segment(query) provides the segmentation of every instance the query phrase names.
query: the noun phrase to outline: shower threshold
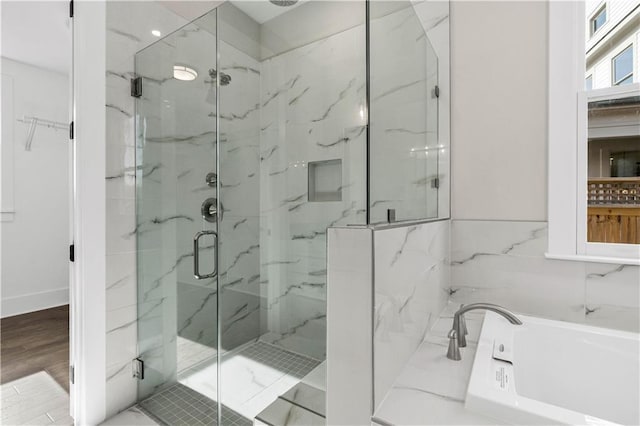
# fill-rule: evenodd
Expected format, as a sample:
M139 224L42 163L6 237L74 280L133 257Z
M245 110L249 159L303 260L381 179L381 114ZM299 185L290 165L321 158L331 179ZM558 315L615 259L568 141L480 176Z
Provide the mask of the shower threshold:
M222 421L224 425L252 425L255 417L282 395L302 381L310 372L315 381L324 381L318 375L324 375L322 369L318 367L321 361L289 351L277 346L259 340L250 342L221 355L222 402L223 406ZM165 424L211 425L217 423L218 372L217 357L213 349L208 359L201 352L199 362L194 366L182 370L178 375L178 382L145 400L139 404L143 410Z

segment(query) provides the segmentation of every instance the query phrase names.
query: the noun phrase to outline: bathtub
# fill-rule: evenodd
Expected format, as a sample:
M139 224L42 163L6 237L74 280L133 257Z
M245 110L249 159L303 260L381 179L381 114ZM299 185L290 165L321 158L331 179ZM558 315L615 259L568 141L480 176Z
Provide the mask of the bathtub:
M640 425L640 338L637 334L518 315L524 325L512 325L495 313L488 312L483 323L466 396L465 409L513 424L531 425L535 424L612 425L619 424Z

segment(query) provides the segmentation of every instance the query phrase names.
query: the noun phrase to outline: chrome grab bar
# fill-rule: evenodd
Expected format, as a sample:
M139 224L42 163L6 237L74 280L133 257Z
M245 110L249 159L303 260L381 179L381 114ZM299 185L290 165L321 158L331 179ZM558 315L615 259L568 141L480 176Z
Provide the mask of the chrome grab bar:
M216 232L207 230L205 231L201 231L195 234L193 241L194 257L194 277L199 280L204 279L216 277L218 268L217 249L218 236ZM206 235L214 235L214 269L212 273L201 275L199 269L199 239Z

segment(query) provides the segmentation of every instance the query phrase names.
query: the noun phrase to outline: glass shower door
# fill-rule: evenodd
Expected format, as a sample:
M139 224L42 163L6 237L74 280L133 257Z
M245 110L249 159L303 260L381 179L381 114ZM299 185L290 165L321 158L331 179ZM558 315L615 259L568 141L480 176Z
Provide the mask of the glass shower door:
M138 261L138 351L140 360L144 363L144 377L139 382L138 400L168 389L172 392L190 392L194 389L201 395L212 401L217 400L216 378L217 344L217 220L218 211L216 100L216 14L215 10L137 53L135 58L139 92L136 102L136 226ZM143 406L170 425L185 422L173 410L151 397ZM212 386L197 386L187 380ZM210 402L211 409L215 411L215 403Z

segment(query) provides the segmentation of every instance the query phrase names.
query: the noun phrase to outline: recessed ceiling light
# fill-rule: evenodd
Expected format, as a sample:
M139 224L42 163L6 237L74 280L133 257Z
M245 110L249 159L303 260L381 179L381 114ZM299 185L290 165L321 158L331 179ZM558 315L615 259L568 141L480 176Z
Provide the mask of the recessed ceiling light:
M175 79L186 81L192 81L197 77L198 73L193 69L183 65L173 65L173 75Z
M153 30L152 29L151 34L156 37L160 37L162 35L160 31L158 30Z

